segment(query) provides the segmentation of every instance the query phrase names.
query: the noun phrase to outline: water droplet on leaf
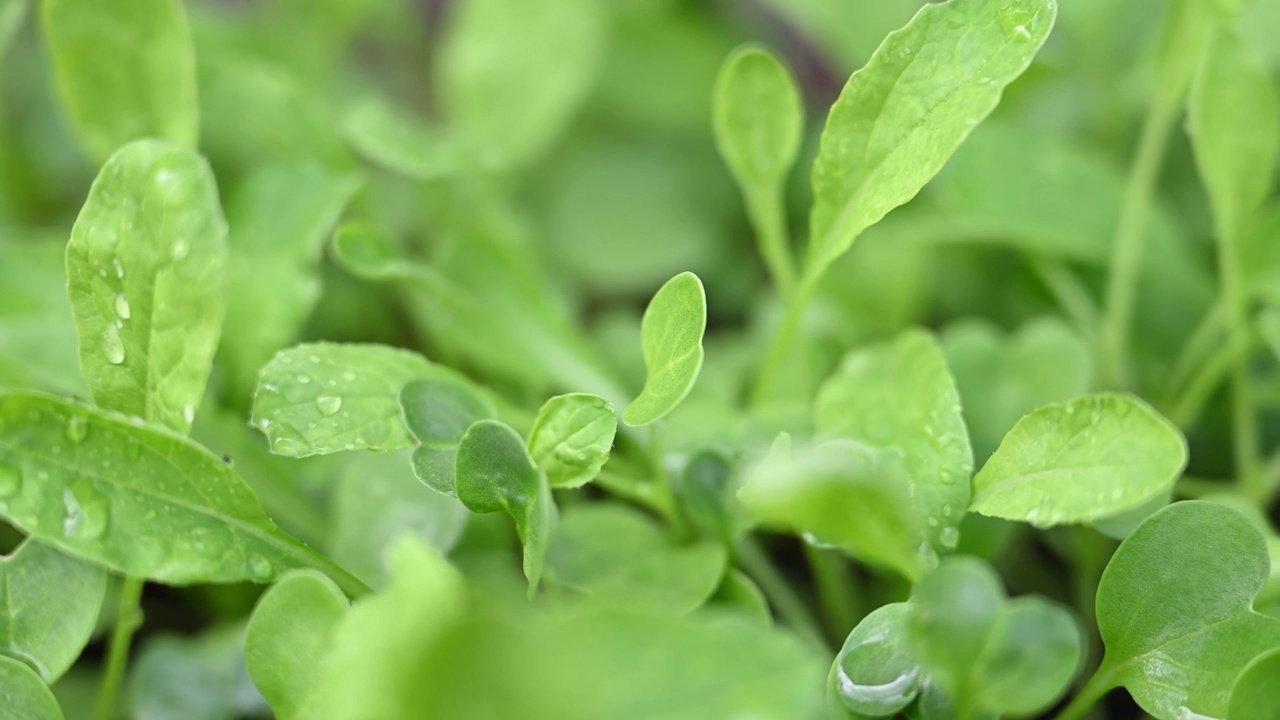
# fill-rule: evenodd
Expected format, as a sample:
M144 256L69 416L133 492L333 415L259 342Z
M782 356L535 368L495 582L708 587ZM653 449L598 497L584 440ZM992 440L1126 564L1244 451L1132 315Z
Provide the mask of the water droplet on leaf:
M123 320L128 320L131 316L131 310L124 292L117 295L115 300L114 307L116 314Z
M316 398L316 404L321 413L326 416L331 416L337 413L342 407L342 398L337 396L325 395L321 395Z
M70 442L77 444L84 440L87 435L88 429L86 418L80 415L72 415L68 421L66 432L66 436Z
M946 548L953 549L958 545L959 537L959 531L954 527L944 527L939 534L939 540Z
M70 488L64 489L64 505L66 512L63 528L64 535L69 538L86 539L91 540L101 537L106 530L109 520L109 502L107 497L97 490L89 478L82 477L76 480Z
M112 364L122 364L125 358L125 349L121 339L117 328L109 326L103 335L103 353L108 362Z
M113 258L112 262L117 278L122 279L125 277L125 271L121 262L118 258Z
M268 581L273 577L274 569L271 563L265 558L256 554L250 554L248 560L250 572L253 579L260 581Z

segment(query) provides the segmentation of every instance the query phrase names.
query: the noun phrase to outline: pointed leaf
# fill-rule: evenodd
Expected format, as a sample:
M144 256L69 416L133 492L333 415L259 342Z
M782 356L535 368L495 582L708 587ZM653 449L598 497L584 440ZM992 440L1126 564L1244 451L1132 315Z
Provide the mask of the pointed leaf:
M400 390L399 399L405 425L419 444L412 457L412 468L419 480L434 490L451 496L455 495L455 470L458 445L468 428L477 421L494 417L496 412L491 402L468 383L449 377L436 377L411 381Z
M224 270L227 258L227 228L221 214L214 178L207 163L196 153L164 142L145 140L128 144L110 157L96 179L72 231L66 257L68 290L79 337L81 366L97 405L187 432L205 390L226 306Z
M705 292L699 277L686 271L671 279L654 296L647 308L642 321L642 347L648 373L643 391L624 411L622 418L629 426L643 426L657 421L677 407L689 393L697 379L703 360L702 338L706 328L707 312Z
M617 413L610 404L598 396L582 393L575 393L551 398L542 407L530 433L528 443L530 453L552 487L561 488L575 488L583 485L596 477L609 457L617 427Z

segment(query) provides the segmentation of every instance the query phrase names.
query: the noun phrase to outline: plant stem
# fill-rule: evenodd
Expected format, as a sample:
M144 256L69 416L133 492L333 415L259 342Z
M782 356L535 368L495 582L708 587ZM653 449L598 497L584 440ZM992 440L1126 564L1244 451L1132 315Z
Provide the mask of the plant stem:
M805 639L826 650L832 649L822 632L819 624L807 604L795 593L790 582L779 573L767 555L751 535L745 535L736 543L736 558L742 569L758 583L770 603L786 621Z
M818 273L806 272L795 291L788 299L783 321L773 339L751 395L751 406L759 408L773 398L775 387L786 364L789 354L798 340L800 326L806 309L816 290L822 274Z
M689 530L685 522L678 503L671 479L666 467L664 455L660 442L658 427L653 427L650 436L650 455L655 477L655 490L660 502L670 510L666 514L666 518L676 536L680 538L686 538L689 534Z
M854 578L845 559L829 550L813 546L806 542L804 546L806 557L814 576L827 627L836 637L841 639L853 629L859 617L859 605Z
M1101 667L1090 679L1062 712L1058 714L1055 720L1078 720L1086 715L1093 706L1114 687L1111 672L1104 672Z
M1220 342L1225 318L1225 308L1221 301L1216 301L1206 312L1184 345L1175 362L1167 384L1166 398L1171 402L1186 385L1197 369Z
M795 264L792 255L780 189L774 192L754 193L747 200L748 212L756 234L759 248L774 285L780 297L789 298L794 289L796 278Z
M1098 313L1094 301L1085 287L1065 263L1048 257L1038 257L1030 260L1030 266L1053 296L1066 314L1070 317L1086 340L1096 341L1098 329Z
M1199 371L1188 383L1186 388L1171 406L1168 416L1177 426L1185 430L1193 426L1198 419L1205 405L1231 369L1237 355L1247 355L1253 344L1253 338L1249 335L1235 334L1211 357L1206 361Z
M112 720L116 715L116 704L126 667L133 634L141 624L140 600L145 580L131 577L125 577L121 586L116 620L109 642L108 656L99 693L95 717L99 720Z
M1246 350L1231 355L1230 391L1232 410L1232 434L1237 487L1243 495L1254 500L1261 500L1265 492L1260 467L1260 436L1258 418L1253 402L1252 383L1249 366L1250 352ZM1239 233L1238 229L1228 229L1220 233L1218 248L1220 283L1227 312L1228 323L1234 337L1249 336L1248 301L1240 260Z
M1106 297L1106 310L1100 337L1100 371L1104 387L1122 387L1127 385L1128 346L1146 229L1164 156L1196 63L1199 58L1207 25L1201 16L1200 3L1190 0L1176 0L1165 28L1157 70L1155 93L1143 124L1136 154L1131 166L1115 237Z

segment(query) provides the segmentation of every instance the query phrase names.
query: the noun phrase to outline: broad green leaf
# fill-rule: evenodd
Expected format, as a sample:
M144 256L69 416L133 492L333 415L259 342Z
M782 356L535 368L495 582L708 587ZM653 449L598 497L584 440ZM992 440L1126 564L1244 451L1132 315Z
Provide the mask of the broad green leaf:
M1097 624L1107 652L1093 682L1105 687L1124 686L1142 709L1161 720L1179 720L1195 714L1221 718L1227 715L1232 682L1254 657L1280 646L1280 619L1261 615L1251 607L1270 570L1266 544L1261 533L1241 512L1210 501L1183 501L1156 512L1122 542L1102 575L1097 595Z
M1178 478L1187 461L1186 443L1178 429L1143 402L1127 394L1099 393L1040 408L1018 422L973 480L974 497L969 510L984 515L1035 524L1040 527L1084 522L1105 518L1136 507L1162 493Z
M1000 618L1005 598L999 577L982 561L971 557L957 556L946 560L935 570L925 575L915 587L910 604L909 635L913 654L960 706L971 707L979 687L974 671L987 649L989 639Z
M309 564L315 553L281 531L263 513L256 497L228 463L181 435L160 426L145 424L135 418L36 393L12 391L0 393L0 439L1 515L34 538L127 575L172 584L267 581L283 570Z
M794 264L785 223L783 193L785 181L799 151L803 124L803 111L799 90L785 66L764 48L748 45L733 52L721 68L713 94L713 127L716 142L721 155L741 190L765 260L786 293L794 279Z
M840 439L799 450L788 459L768 459L752 470L738 496L751 516L764 524L788 528L804 534L812 542L835 546L860 559L890 568L914 581L936 557L925 540L923 525L913 505L905 460L897 453L873 448L854 441Z
M701 282L695 274L684 272L671 279L652 298L642 319L642 345L647 371L645 386L640 395L627 407L622 416L624 422L633 427L652 424L673 410L689 393L697 379L703 360L702 338L706 328L707 310L705 293Z
M96 159L104 159L125 143L145 137L162 138L191 149L196 146L199 121L193 44L182 3L177 0L121 0L114 2L84 2L80 0L42 0L42 24L63 104L82 143Z
M812 210L808 274L818 274L848 249L857 236L893 209L911 199L937 173L972 130L997 106L1004 87L1021 75L1047 37L1057 14L1054 0L952 0L946 3L926 5L904 28L889 35L865 66L853 74L829 113L813 172L814 205Z
M531 455L553 488L575 488L583 485L596 477L609 457L617 427L617 413L608 402L594 395L575 393L550 398L542 407L529 434L528 445Z
M664 537L657 524L637 511L621 505L607 504L572 505L563 513L547 555L548 576L558 583L587 593L591 602L600 606L663 614L678 614L690 612L699 607L717 590L726 567L726 552L720 543L710 541L684 546L676 545Z
M320 296L320 261L328 234L361 183L355 175L337 173L317 164L293 162L264 165L241 183L228 202L227 216L230 227L229 295L220 358L236 392L249 392L254 386L258 372L276 351L295 340Z
M324 658L331 645L334 630L350 610L345 596L328 578L315 571L305 570L284 574L259 600L248 623L245 645L246 665L255 685L267 700L276 716L282 720L297 717L302 704L318 686Z
M342 126L344 136L352 148L371 163L413 180L426 181L449 177L466 168L467 163L456 146L437 129L428 125L382 99L369 98L353 106L344 116Z
M852 439L871 446L895 452L902 458L907 475L906 486L930 544L938 551L954 549L960 536L957 528L969 499L969 481L974 461L955 385L938 342L927 331L909 330L894 339L852 352L843 359L840 369L820 388L814 410L814 426L820 433Z
M194 152L162 142L147 140L133 142L113 154L102 168L77 219L66 250L67 285L80 342L80 363L97 405L158 423L186 433L203 395L220 334L226 303L224 270L227 259L227 228L221 213L214 178L206 161Z
M37 669L45 682L52 684L73 664L90 640L105 598L107 574L103 568L63 553L40 541L28 539L8 557L0 556L0 637L0 654L21 659ZM0 468L0 489L19 480Z
M398 397L401 388L411 380L440 374L428 360L413 352L379 345L320 343L305 343L279 352L261 370L253 404L252 423L266 434L273 453L297 458L357 449L381 451L410 447L414 441L403 423Z
M458 6L439 56L440 101L451 132L485 169L504 169L534 160L560 133L591 86L602 54L605 16L595 0L541 0L535 4L516 0L473 0Z
M1261 655L1248 664L1235 681L1232 691L1226 716L1227 720L1272 720L1280 715L1280 647Z
M459 499L470 510L480 513L504 511L514 519L523 547L523 567L532 594L538 586L557 519L557 512L545 474L539 470L520 436L508 426L496 420L482 420L473 424L461 439L457 451L455 488Z
M1094 373L1091 350L1079 334L1058 318L1042 318L1026 324L1007 337L997 325L985 320L965 320L949 325L940 336L940 343L960 394L966 425L977 457L986 458L995 450L1006 433L1025 415L1046 404L1064 401L1089 391Z
M1083 650L1083 635L1072 614L1064 608L1037 597L1021 597L1007 603L988 641L988 649L972 672L980 684L975 703L983 709L1001 714L1032 715L1049 707L1067 690L1076 672Z
M356 603L334 628L329 651L322 660L319 680L296 716L321 720L342 720L358 717L390 720L420 715L423 709L405 703L404 688L424 683L418 668L439 636L462 616L466 608L466 590L462 575L439 554L414 539L404 538L393 547L391 557L395 580L387 590Z
M126 688L128 705L127 716L152 720L235 720L240 717L264 717L270 709L253 684L245 665L244 627L240 625L217 626L194 637L165 633L150 636L143 642L130 669Z
M1091 525L1101 533L1117 540L1122 540L1134 530L1149 516L1172 502L1174 493L1174 486L1170 485L1166 489L1140 504L1118 514L1094 520Z
M731 506L730 484L733 468L723 455L710 451L702 451L690 458L681 475L678 495L683 510L695 528L706 536L726 541L730 540L738 524L735 515L736 505Z
M1209 45L1189 96L1188 128L1198 168L1208 194L1219 241L1235 243L1245 225L1270 194L1280 141L1280 101L1270 72L1239 38L1229 30L1218 30Z
M33 238L30 242L9 236L0 241L0 384L88 396L88 390L78 364L75 328L66 289L65 243L56 237Z
M407 259L384 227L372 223L360 221L350 221L342 224L334 234L332 247L335 261L342 267L357 277L368 281L415 280L422 276L422 269Z
M407 450L383 453L361 453L350 457L337 481L332 500L333 529L326 543L327 555L376 590L389 585L388 549L402 536L411 534L442 554L448 554L457 544L473 515L457 501L413 481L413 472Z
M456 495L455 484L455 470L458 445L468 428L477 421L495 417L496 412L491 402L468 383L449 377L417 379L408 383L400 390L399 401L405 425L418 444L412 456L412 469L420 481L437 492L452 496Z
M879 717L896 715L914 700L919 692L924 674L910 647L908 624L913 610L908 603L889 603L871 612L850 632L832 665L827 684L829 702L834 707L837 703L848 711L849 717Z
M45 683L36 672L18 659L0 655L0 686L4 691L3 697L5 701L0 707L0 720L62 720L63 715L54 697Z

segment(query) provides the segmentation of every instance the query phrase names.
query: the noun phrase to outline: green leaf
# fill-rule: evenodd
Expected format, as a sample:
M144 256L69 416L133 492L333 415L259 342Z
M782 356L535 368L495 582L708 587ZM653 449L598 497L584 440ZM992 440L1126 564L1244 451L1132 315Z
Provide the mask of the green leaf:
M936 570L925 575L914 589L911 602L910 640L915 658L936 677L960 707L971 707L978 690L974 670L986 651L990 636L1002 612L1005 596L999 578L989 566L977 558L959 556L945 560Z
M626 409L621 417L629 426L641 426L654 423L677 407L689 393L697 379L703 360L702 338L706 328L707 316L706 296L701 282L695 274L684 272L669 280L652 298L642 319L642 347L648 373L643 391Z
M1021 597L1007 603L988 641L987 650L972 672L980 684L975 703L983 709L1001 714L1032 715L1049 707L1067 690L1077 670L1083 650L1083 635L1072 614L1064 608L1037 597Z
M1261 655L1248 664L1235 681L1231 694L1226 719L1231 720L1272 720L1280 715L1280 647Z
M219 356L236 392L250 392L254 386L258 370L280 349L296 339L321 294L320 261L329 232L360 185L358 176L337 173L312 162L266 164L243 181L228 202L227 216L230 226L229 298L224 326L226 330Z
M362 453L351 456L337 480L332 501L333 527L326 544L327 554L336 562L375 589L386 587L390 581L387 550L403 535L413 535L442 554L448 554L458 542L473 515L458 502L412 480L412 470L407 450L384 453Z
M0 720L62 720L63 715L52 693L37 673L22 662L10 657L0 656L0 687L4 688L5 703L0 708Z
M144 424L134 418L37 393L10 391L0 393L0 491L1 514L32 537L127 575L172 584L251 581L266 582L285 569L307 565L315 554L281 531L263 513L255 495L226 462L181 435L159 426Z
M182 3L175 0L124 0L108 3L88 3L77 0L42 0L42 24L61 98L80 140L95 158L102 160L126 143L144 137L161 138L192 149L196 146L199 120L197 101L194 50Z
M1233 32L1219 29L1210 42L1190 92L1187 126L1199 171L1208 194L1219 240L1233 243L1270 193L1280 140L1280 102L1269 70Z
M583 485L596 477L609 457L617 428L617 413L610 404L598 396L582 393L574 393L551 398L541 408L528 438L529 451L553 488L575 488Z
M22 659L38 670L45 683L52 684L73 664L90 640L105 598L107 574L103 568L63 553L40 541L27 539L8 557L0 556L0 648L0 654ZM16 480L0 468L0 487Z
M386 591L356 603L334 629L329 651L323 659L319 680L296 716L321 720L342 720L355 717L376 718L402 718L417 715L421 709L405 703L405 688L419 685L426 679L419 674L419 665L440 634L444 632L465 613L466 591L463 578L442 556L414 539L402 538L391 551L394 581Z
M1104 660L1093 682L1104 688L1124 685L1142 709L1161 720L1179 720L1191 713L1220 718L1227 715L1232 682L1249 662L1264 652L1280 647L1280 620L1254 612L1251 607L1270 570L1264 535L1239 511L1208 501L1184 501L1169 506L1151 516L1121 544L1102 575L1097 595L1097 624L1106 648Z
M80 364L97 405L187 432L205 389L226 308L224 268L227 260L227 228L221 213L214 179L207 162L194 152L162 142L145 140L129 144L113 154L102 168L77 219L66 250L67 285L80 342Z
M284 720L298 716L303 702L319 685L324 657L330 648L335 629L350 610L347 599L332 581L316 571L304 570L284 574L259 600L249 621L245 643L245 661L254 684L267 700L276 716Z
M58 236L42 237L28 241L7 236L0 243L0 384L41 389L87 397L88 391L76 357L77 350L75 328L66 291L65 245Z
M504 169L534 160L570 121L576 108L592 85L603 48L604 14L595 0L544 0L533 5L516 0L472 0L457 8L439 57L441 102L451 131L485 169Z
M973 480L974 497L969 510L989 516L1032 523L1040 527L1085 522L1108 517L1139 506L1163 492L1178 478L1188 459L1185 441L1176 427L1143 402L1129 395L1099 393L1044 407L1021 419Z
M832 665L827 684L829 702L833 706L840 705L855 717L860 716L879 717L896 715L914 700L920 691L923 672L910 647L908 624L913 610L908 603L889 603L871 612L850 632Z
M729 541L737 528L736 506L731 509L730 484L733 470L728 460L721 454L711 451L702 451L690 458L681 475L678 494L683 510L695 528L708 537Z
M557 519L557 512L546 477L538 468L520 436L508 426L496 420L482 420L473 424L461 439L457 450L456 479L457 496L468 509L480 513L504 511L515 520L517 532L523 545L523 565L531 593L535 591L539 583Z
M898 453L876 449L851 440L833 440L802 449L786 459L767 459L749 473L745 486L737 493L750 515L765 524L803 532L812 542L833 545L860 559L890 568L914 581L936 557L927 544L920 519L913 506L905 461Z
M439 131L380 98L369 98L353 106L344 116L342 126L344 137L356 152L374 164L412 180L425 181L445 178L458 173L468 165L456 146Z
M930 333L910 329L894 339L851 352L844 359L839 370L820 388L814 410L814 426L820 433L853 439L868 445L898 453L903 460L907 476L905 484L930 544L938 551L953 550L959 540L958 526L970 497L968 483L974 463L955 385L940 347Z
M251 421L266 435L273 453L297 458L357 449L381 451L411 447L414 441L403 423L398 397L400 391L410 380L439 375L440 371L417 353L379 345L320 343L304 343L277 353L260 372Z
M455 469L458 445L468 428L477 421L495 417L496 411L490 401L470 384L451 377L437 377L411 381L400 390L399 399L405 425L419 444L412 457L413 471L420 481L437 492L452 496L457 494L455 488Z
M241 717L256 717L266 715L269 708L255 689L245 666L244 629L241 625L215 627L194 637L165 633L146 638L130 670L127 688L129 717L163 720L234 720Z
M771 270L786 292L794 280L794 264L786 230L783 199L785 180L798 155L803 127L803 110L799 91L787 68L765 49L750 44L735 50L722 66L713 91L713 128L718 149L742 193L763 254Z
M656 523L637 511L621 505L607 504L584 504L568 507L562 516L547 555L548 576L558 583L587 593L591 602L606 607L662 614L680 614L690 612L704 604L719 586L726 567L726 552L719 543L707 541L686 546L677 546L664 537Z
M902 29L889 35L865 66L853 74L829 113L813 172L814 205L812 212L808 274L817 275L848 249L858 234L895 208L911 199L938 171L975 126L997 106L1003 89L1025 70L1051 30L1057 13L1054 0L954 0L948 3L927 5Z

